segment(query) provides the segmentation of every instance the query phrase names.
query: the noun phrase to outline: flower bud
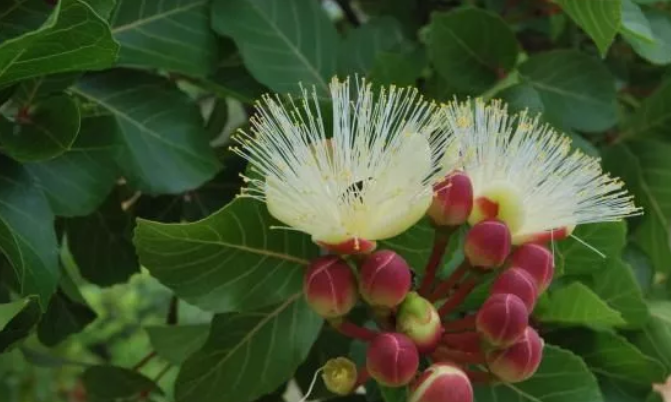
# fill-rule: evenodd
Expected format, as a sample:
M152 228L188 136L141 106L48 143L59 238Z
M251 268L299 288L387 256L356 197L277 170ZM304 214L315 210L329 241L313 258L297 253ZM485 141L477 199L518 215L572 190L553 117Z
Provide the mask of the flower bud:
M464 251L466 257L472 266L489 269L500 266L505 260L510 252L511 242L511 235L509 230L505 223L497 220L485 220L474 225L467 234L465 242Z
M336 244L332 244L321 242L317 242L320 246L333 253L341 255L362 254L368 254L375 250L377 244L376 242L358 238L353 238Z
M412 278L409 266L405 260L398 254L390 250L381 250L372 254L366 259L361 268L359 289L362 296L366 302L375 307L382 307L393 308L400 304L406 296L410 289L412 284Z
M549 286L552 280L554 273L554 262L552 253L546 247L536 244L524 244L516 249L512 254L510 259L513 266L523 269L535 280L539 294L543 293Z
M337 395L347 395L354 391L357 380L357 369L355 364L349 359L342 357L338 357L327 361L323 369L322 378L327 389L331 392Z
M415 292L410 292L406 297L399 307L396 319L396 327L399 332L404 334L414 342L417 348L420 353L429 353L435 349L441 337L443 331L440 317L435 307L431 302L421 297Z
M385 386L396 387L406 385L412 380L416 373L419 365L419 355L416 347L412 341L404 335L397 333L384 333L377 336L370 344L367 353L366 365L369 373L376 381Z
M554 240L555 241L563 240L570 236L575 228L575 226L571 225L553 229L551 230L533 233L519 233L514 236L512 240L514 245L520 245L529 243L544 244Z
M539 366L542 359L542 351L544 346L544 342L533 328L528 327L521 338L514 345L502 350L494 350L487 354L487 358L488 366L491 372L503 381L511 383L520 382L529 378L535 373Z
M412 385L410 391L409 402L473 402L473 391L471 383L467 375L460 369L450 364L444 363L436 363L429 367Z
M330 255L317 258L311 262L305 274L303 288L306 299L311 308L324 318L334 318L346 315L355 306L357 298L356 280L348 264L338 256Z
M501 273L492 285L490 291L492 295L497 294L511 294L516 296L522 300L526 306L529 314L533 311L538 295L536 283L529 273L522 269L517 267L512 267Z
M435 225L440 226L453 226L460 225L466 222L473 208L473 188L469 177L464 172L454 172L446 177L444 180L434 186L434 195L432 203L427 212L428 215Z
M496 347L505 347L514 344L523 334L528 325L528 311L526 306L523 301L516 296L511 294L495 294L488 298L479 310L476 316L476 328L483 340Z

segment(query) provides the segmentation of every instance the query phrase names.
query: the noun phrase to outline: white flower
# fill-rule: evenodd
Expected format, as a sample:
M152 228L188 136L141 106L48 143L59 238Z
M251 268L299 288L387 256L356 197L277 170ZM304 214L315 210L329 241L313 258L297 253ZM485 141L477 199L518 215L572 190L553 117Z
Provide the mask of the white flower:
M460 153L464 171L472 180L474 192L474 208L469 220L472 224L487 218L497 218L507 223L513 236L513 242L517 244L534 240L548 240L551 235L557 238L567 236L579 224L618 220L641 213L625 190L621 181L602 172L599 159L587 155L577 150L572 152L570 138L539 122L538 118L531 118L524 112L517 115L509 116L505 105L496 100L487 105L481 100L463 103L453 102L446 108L450 125L461 144L449 153Z
M334 78L330 85L332 114L321 110L314 88L310 95L305 89L299 102L290 99L283 104L279 97L265 96L256 106L256 114L251 120L251 133L240 132L236 139L240 146L232 149L249 161L257 178L246 178L249 184L242 195L265 201L269 211L275 218L292 228L312 235L313 240L323 244L335 245L354 240L374 241L396 236L418 221L423 216L431 202L433 192L432 185L440 180L446 172L441 166L440 153L453 141L443 115L437 105L423 100L416 89L392 87L375 91L363 80L357 80L356 87L350 87L349 79L341 82Z

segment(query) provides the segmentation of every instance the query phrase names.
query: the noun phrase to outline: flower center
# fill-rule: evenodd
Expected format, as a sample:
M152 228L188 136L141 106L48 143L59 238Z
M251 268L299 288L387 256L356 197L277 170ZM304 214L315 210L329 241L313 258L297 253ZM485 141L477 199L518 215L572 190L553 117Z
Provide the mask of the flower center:
M523 199L520 193L510 182L499 181L486 186L482 191L478 191L475 197L472 213L469 217L469 223L473 225L486 219L498 219L505 222L512 234L521 228L524 223L524 210Z

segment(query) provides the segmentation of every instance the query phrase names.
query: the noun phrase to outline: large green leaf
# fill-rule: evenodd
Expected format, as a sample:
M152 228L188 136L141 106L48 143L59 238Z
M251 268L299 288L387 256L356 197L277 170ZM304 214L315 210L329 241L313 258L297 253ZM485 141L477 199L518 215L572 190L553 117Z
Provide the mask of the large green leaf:
M215 31L222 35L231 37L237 45L247 68L256 79L273 90L282 93L297 91L299 82L310 86L314 85L321 94L328 90L328 81L336 72L338 37L335 28L322 9L320 3L310 0L296 0L289 2L282 0L214 0L212 7L212 24Z
M539 94L545 107L545 111L552 120L556 121L569 128L589 132L603 131L616 123L617 119L615 81L605 66L597 60L583 53L573 50L556 50L531 56L519 68L520 78L534 87Z
M429 56L435 66L437 71L448 83L459 90L474 94L482 93L495 83L500 75L510 71L517 61L518 46L513 32L500 16L480 9L468 8L445 13L434 13L429 28L429 36L427 46Z
M425 50L421 48L399 52L382 52L378 53L370 73L371 81L379 85L415 86L417 80L421 75L428 62Z
M6 40L20 36L31 31L38 30L45 22L54 9L47 1L41 2L26 0L16 0L11 2L3 2L0 6L0 43Z
M199 76L204 76L212 72L217 59L217 50L216 37L210 28L209 17L209 0L175 0L153 1L119 0L111 22L114 37L121 45L118 63L122 65L149 68L159 68Z
M629 327L641 327L649 318L649 313L641 290L637 283L631 268L629 265L619 258L611 258L607 260L604 268L597 272L592 277L592 290L613 308L620 312Z
M638 346L641 351L664 364L668 372L671 372L671 302L666 300L661 301L655 301L649 303L651 318L641 333L636 334L633 338L634 343Z
M36 103L28 109L26 117L17 118L14 125L3 122L0 126L0 140L7 154L13 158L22 162L48 160L69 150L76 138L80 128L80 114L77 105L70 96L62 94L50 97Z
M654 64L664 65L671 63L671 16L662 11L654 10L645 10L644 15L649 24L654 40L653 42L627 32L623 32L624 37L639 55Z
M126 400L136 397L141 393L150 391L156 389L156 385L152 380L137 372L119 367L102 365L89 367L82 375L82 380L87 392L87 396L102 401L114 401L122 399Z
M475 387L475 399L479 402L505 402L509 401L526 402L603 402L596 379L584 362L577 356L570 352L551 345L546 345L543 352L543 358L539 368L535 375L522 383L514 384L505 383Z
M38 335L40 342L47 346L55 346L69 336L79 332L83 329L96 318L96 313L87 305L72 299L63 290L58 290L54 296L50 300L48 307L38 325Z
M59 0L52 14L39 29L5 41L0 44L0 87L24 79L47 74L70 71L98 70L110 67L115 60L118 46L113 39L107 22L100 18L86 3L79 0ZM19 7L24 1L18 0ZM76 34L72 34L73 29L77 29Z
M49 299L56 289L59 274L58 267L58 245L53 225L54 217L42 192L37 188L24 168L6 158L1 158L0 164L0 247L13 267L22 295L38 295L43 308L46 308Z
M202 117L196 105L190 102L187 96L163 79L143 73L117 70L108 73L89 76L79 82L76 92L91 101L106 109L115 116L118 123L122 146L121 151L117 159L124 176L133 187L148 193L180 193L197 187L212 177L219 170L219 165L209 144L207 134L203 127Z
M574 282L550 293L549 303L540 306L533 312L542 322L555 323L569 325L593 327L607 327L618 326L626 324L620 313L612 308L594 292L582 283Z
M630 119L626 123L626 128L621 134L620 139L640 139L648 137L664 137L668 138L671 127L671 110L669 110L668 105L671 100L671 80L665 80L656 90L652 95L646 98Z
M1 326L0 333L0 354L9 350L21 341L30 335L39 321L41 316L41 309L38 300L34 297L30 297L11 304L0 305L0 322Z
M77 216L91 214L104 200L111 191L118 176L118 168L115 163L115 156L119 149L116 120L110 116L88 117L82 120L79 135L69 151L49 161L27 164L26 168L37 180L38 184L45 193L54 213L60 216Z
M317 256L317 247L311 244L308 236L291 231L269 229L275 222L266 211L265 205L248 199L238 199L211 216L198 222L183 224L168 224L139 220L134 240L141 263L149 270L151 274L185 300L209 311L219 312L236 311L248 311L283 300L301 289L303 272L310 259Z
M382 17L373 19L357 29L350 31L340 45L338 65L340 74L353 74L358 73L364 75L368 73L373 67L377 57L382 52L394 49L398 49L403 45L409 46L406 42L400 24L392 18L388 17Z
M580 0L555 0L564 10L595 42L602 56L605 56L619 29L622 21L622 9L621 0L592 0L588 1Z
M631 0L622 0L622 25L621 30L624 34L633 36L644 41L654 42L655 38L651 29L650 24L645 15L639 6Z
M555 259L558 272L570 275L590 274L600 271L605 267L607 262L606 257L619 255L626 242L626 224L622 222L612 222L581 225L575 230L572 237L559 242L556 247Z
M184 401L215 402L225 401L248 402L274 390L283 382L291 378L299 364L304 360L317 337L322 325L322 319L313 312L305 302L302 293L296 293L282 303L259 311L223 314L215 317L209 339L203 348L184 363L177 379L175 392L177 400Z
M403 256L415 272L423 272L424 269L432 250L432 245L435 231L427 219L424 219L396 237L380 242L380 247L393 249Z
M210 330L210 325L200 324L199 325L155 326L145 328L149 336L152 345L157 354L174 364L180 365L192 354L201 349L207 338Z

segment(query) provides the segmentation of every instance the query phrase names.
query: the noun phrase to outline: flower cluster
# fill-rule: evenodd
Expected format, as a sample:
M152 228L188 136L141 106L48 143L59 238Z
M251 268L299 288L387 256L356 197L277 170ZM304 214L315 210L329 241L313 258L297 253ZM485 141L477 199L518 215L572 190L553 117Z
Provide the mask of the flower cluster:
M251 121L251 133L241 133L233 150L250 162L249 187L240 195L265 201L270 213L287 227L307 233L326 253L310 263L304 278L304 294L309 305L343 334L369 343L365 367L358 368L346 358L334 358L324 367L322 378L329 389L340 395L348 394L370 378L388 387L410 385L410 402L469 402L473 400L472 382L520 382L533 375L541 363L544 342L529 321L538 297L551 285L555 263L546 243L567 238L578 224L618 220L639 213L620 182L601 171L599 161L571 148L569 139L524 113L510 116L502 103L477 100L440 105L424 100L415 89L384 88L375 92L370 84L358 79L355 86L334 79L331 84L331 111L327 125L316 93L304 92L301 100L264 97ZM403 257L391 250L377 248L378 242L401 234L424 216L428 216L435 229L435 241L420 285L413 289L412 269ZM468 226L463 249L464 261L447 279L436 278L450 237L463 225ZM358 303L367 305L378 330L371 329L351 323L346 317ZM473 314L462 310L464 301L476 286L488 285L489 296ZM422 356L432 364L422 369Z

